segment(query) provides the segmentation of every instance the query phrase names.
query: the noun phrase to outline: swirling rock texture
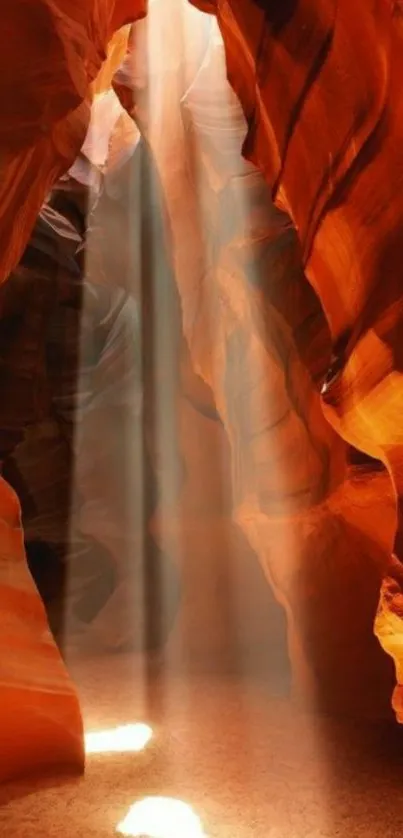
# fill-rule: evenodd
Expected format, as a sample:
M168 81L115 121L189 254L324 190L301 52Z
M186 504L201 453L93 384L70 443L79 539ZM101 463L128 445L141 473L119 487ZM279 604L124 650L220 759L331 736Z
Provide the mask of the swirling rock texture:
M3 12L0 98L2 118L0 145L2 153L1 222L1 250L0 279L4 280L18 261L46 194L57 178L75 160L84 140L90 115L90 105L94 82L97 93L108 82L116 59L119 64L120 51L111 50L110 69L97 78L106 57L107 46L115 31L144 14L146 9L144 0L88 0L73 7L64 0L39 0L33 4L20 0ZM18 54L22 59L17 63Z
M228 76L247 117L223 80L222 50L206 17L198 27L187 25L195 11L176 0L155 0L150 11L155 41L151 54L144 49L148 22L134 27L134 46L114 79L115 89L152 150L165 195L186 345L175 346L174 380L163 384L159 360L182 334L169 335L169 322L178 323L178 301L161 278L169 270L162 260L139 296L142 320L154 323L141 348L142 373L146 380L143 434L165 495L177 492L174 408L168 403L174 392L223 429L230 444L235 517L249 539L286 614L296 693L312 704L377 715L387 712L391 669L371 631L382 579L382 592L376 626L381 643L395 661L399 685L401 681L400 523L391 567L388 563L396 524L391 486L385 473L350 469L357 448L384 462L400 499L399 293L396 266L400 246L399 149L401 57L399 3L377 0L369 10L362 0L353 8L344 0L337 3L194 0L194 5L217 16L225 46ZM71 426L63 415L64 439L53 413L63 414L72 383L49 373L46 344L43 323L55 320L53 289L60 295L58 316L74 288L80 233L60 206L42 205L50 189L74 162L82 171L92 95L105 93L126 48L129 29L113 32L146 13L142 0L83 2L74 7L62 1L25 3L20 0L3 13L1 166L0 279L12 277L1 300L11 324L5 340L4 381L30 380L24 391L14 382L16 400L24 392L19 428L3 404L2 456L5 472L29 505L29 494L20 483L24 472L31 488L41 445L53 450L65 477L71 472ZM1 721L2 752L11 755L0 780L50 761L82 766L82 731L78 703L47 628L44 611L26 569L17 497L2 479L4 578L0 587L5 626L0 675L6 710ZM42 552L38 562L38 532L59 549L66 540L65 521L49 528L49 502L68 506L68 478L55 498L48 495L54 478L44 474L26 530L30 564L45 599L53 594L41 589ZM74 260L58 252L58 280L50 284L54 254L47 249L31 263L32 246L24 251L36 220L54 225L56 213L62 240L74 244ZM114 372L114 339L135 328L136 315L130 302L128 318L111 317L109 336L90 349L92 362L97 350ZM139 145L142 164L134 167L134 180L148 190L153 177L144 145L119 117L130 159ZM111 426L107 421L96 438L89 425L80 442L87 448L82 484L89 498L108 460L92 471L88 452ZM94 292L94 320L123 312L116 289ZM81 558L100 529L91 509L77 553ZM239 156L245 130L244 155L262 171L280 211L275 210L263 178ZM164 405L170 418L162 437L156 426ZM16 42L25 58L24 72L16 70ZM115 583L106 557L107 599ZM139 250L151 254L154 242L149 237ZM111 164L110 190L120 191ZM402 720L399 687L393 703ZM119 159L125 141L121 136L115 148ZM163 459L170 446L174 452L170 463ZM125 255L119 283L125 285Z
M115 31L146 13L144 2L94 0L72 5L61 0L27 3L20 0L2 11L0 94L1 112L0 281L5 280L16 265L24 250L41 206L50 188L75 160L87 132L94 81L96 91L101 90L121 57L123 35L114 41L108 57L107 47ZM1 607L2 623L0 665L1 722L0 727L1 758L0 781L52 765L62 765L80 770L83 765L82 723L77 699L48 628L44 608L27 570L19 505L16 495L1 477ZM11 390L18 401L23 392L30 421L33 409L37 419L48 399L41 369L41 359L25 352L27 340L19 347L17 341L10 349L24 383L34 369L40 376L34 388ZM6 420L2 440L2 458L19 439L21 429ZM42 298L43 306L37 305L38 318L32 317L28 330L37 333L49 302L34 283ZM9 359L2 359L2 386L7 386ZM22 276L19 288L22 296L31 294ZM50 424L43 432L44 444L53 438ZM8 391L4 401L6 413L12 414L10 395ZM96 79L106 60L105 78ZM13 292L7 301L13 306ZM57 453L63 458L63 445Z
M185 332L194 368L211 389L231 447L235 516L254 548L287 615L295 694L309 703L366 715L388 715L393 681L392 667L373 636L372 628L381 582L393 538L394 510L388 478L368 465L363 469L350 468L359 459L355 450L346 446L323 418L319 392L331 360L332 338L316 297L303 275L301 252L288 217L274 209L265 182L254 167L242 162L240 151L246 128L238 103L225 80L222 49L203 18L196 27L186 23L192 12L178 2L163 4L154 3L150 12L153 37L158 45L158 60L140 61L129 57L113 82L121 99L146 134L161 174L172 230L173 250ZM164 94L154 112L150 103L163 85ZM146 28L146 20L135 27L134 45ZM200 71L189 61L198 51ZM241 85L243 77L237 64L233 72ZM182 100L181 117L176 105Z
M249 125L243 153L263 171L276 201L288 212L298 232L305 271L320 300L330 328L333 348L333 363L323 389L323 402L327 419L346 440L384 462L390 474L397 502L398 521L392 560L385 571L375 628L382 646L394 659L398 684L392 701L399 720L403 719L402 688L403 674L401 586L402 579L401 512L402 435L401 426L402 390L399 355L401 319L399 268L401 245L402 202L400 185L401 167L402 102L400 91L402 52L401 3L379 0L369 7L365 2L315 2L311 0L291 0L287 3L220 0L194 0L200 9L216 13L225 43L229 78L242 104Z

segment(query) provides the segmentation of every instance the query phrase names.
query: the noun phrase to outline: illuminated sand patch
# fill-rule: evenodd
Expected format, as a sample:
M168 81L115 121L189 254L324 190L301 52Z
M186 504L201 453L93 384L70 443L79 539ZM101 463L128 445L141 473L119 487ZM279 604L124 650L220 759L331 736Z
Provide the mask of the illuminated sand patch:
M137 838L207 838L203 830L200 820L191 807L182 801L173 798L157 797L147 797L132 806L126 818L118 825L117 830L120 834Z
M87 754L119 752L140 752L147 746L151 739L153 734L152 730L148 725L140 723L122 726L111 729L87 733L85 736L85 750Z

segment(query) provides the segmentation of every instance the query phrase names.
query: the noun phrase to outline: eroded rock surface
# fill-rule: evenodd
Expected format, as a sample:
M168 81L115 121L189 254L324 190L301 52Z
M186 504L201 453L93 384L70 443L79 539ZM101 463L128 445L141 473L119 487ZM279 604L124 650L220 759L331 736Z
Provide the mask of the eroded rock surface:
M82 722L78 700L49 630L43 604L27 569L18 498L2 478L0 484L1 513L0 518L1 543L0 552L0 602L1 616L0 671L1 716L0 737L1 752L0 767L0 782L61 766L78 771L83 768L84 758Z
M144 0L87 0L73 7L62 0L55 3L41 0L29 4L20 0L4 10L1 43L0 102L2 117L0 134L1 162L0 223L0 281L4 281L21 256L35 220L47 193L55 181L75 160L84 141L88 125L93 87L105 59L108 43L116 30L146 13ZM115 56L111 53L112 68ZM103 69L104 76L109 74Z
M374 483L372 473L349 471L350 452L324 419L318 394L331 359L331 339L318 300L305 280L296 236L286 215L274 209L262 176L242 160L240 152L246 128L238 103L225 80L222 47L205 23L191 27L188 9L181 27L168 24L184 6L177 3L152 6L153 39L164 31L164 43L157 60L134 65L132 73L122 67L113 83L122 101L145 132L158 165L167 201L184 328L194 368L210 387L231 447L233 494L236 518L251 542L277 595L287 612L296 693L310 703L371 715L388 714L393 670L373 636L372 628L378 593L393 533L394 515L387 479L381 473ZM200 52L199 72L191 71L183 34L189 27ZM369 526L368 514L375 516L378 491L384 496L381 516L385 529ZM157 117L146 107L163 85L164 95L158 99ZM167 73L164 64L164 48L169 63L177 64ZM181 100L181 117L176 106Z
M378 1L370 14L363 4L333 3L265 4L195 0L203 11L216 12L224 39L229 77L242 105L247 124L224 78L222 48L207 17L194 26L196 12L178 1L155 0L148 21L135 25L133 48L114 80L115 89L149 144L158 167L165 196L180 304L168 287L173 278L166 262L144 265L156 245L148 231L139 248L141 267L133 282L133 245L121 249L118 284L135 297L141 287L141 319L153 325L141 348L141 372L146 381L143 435L164 496L176 499L183 477L175 433L189 434L184 401L225 434L230 444L235 514L287 614L295 691L309 702L370 715L387 713L391 667L371 633L381 580L385 578L376 629L383 645L395 660L401 681L400 540L395 541L396 562L388 575L387 564L396 525L391 487L385 474L350 470L347 442L385 461L400 497L400 454L399 291L395 268L400 255L400 191L397 187L401 122L397 92L401 77L400 31L390 3ZM43 201L55 180L75 162L85 178L93 175L83 143L88 131L92 93L105 93L125 49L128 30L120 32L109 49L109 62L99 73L112 32L145 12L142 2L82 3L73 14L61 0L57 25L48 2L36 2L25 19L26 3L7 11L5 67L14 66L10 48L17 31L34 73L43 55L43 37L55 52L34 90L22 73L14 87L24 104L15 123L9 97L10 69L2 77L0 100L8 117L1 132L2 182L0 193L0 280L7 277L21 257ZM28 455L33 422L40 444L53 451L64 480L69 471L69 445L49 418L50 393L42 328L54 299L36 296L46 282L27 283L25 275L17 294L19 304L33 302L22 340L11 345L10 368L20 369L25 389L14 386L15 399L25 396L18 429L11 413L4 421L3 458L14 475L35 470L35 458ZM95 451L112 425L107 422L82 437L88 448L80 480L90 502L80 518L87 538L102 535L117 562L120 552L116 534L107 532L102 504L92 504L97 481L108 473L108 456L95 463ZM54 662L52 694L64 721L55 761L83 762L78 706L48 634L44 648L38 641L38 662L45 647ZM123 206L133 190L150 190L150 168L123 163L141 154L138 134L119 113L115 152L128 176ZM112 165L103 207L114 242L122 243L121 216L115 197L123 187ZM46 474L38 492L45 514L34 521L32 531L46 527L52 475ZM93 229L92 278L101 266L102 211ZM239 155L246 130L245 155L263 172L283 213L274 209L262 176ZM44 616L31 586L31 604L43 638ZM31 585L22 557L14 585ZM319 390L323 383L327 414L337 433L324 421ZM6 530L19 533L21 557L22 537L15 520L6 519ZM153 25L153 50L146 52L147 26ZM29 688L15 692L24 713ZM66 504L68 484L51 501ZM16 500L4 484L4 509ZM27 23L42 35L31 44ZM356 48L364 34L365 50L357 60ZM354 85L341 84L340 66ZM166 383L168 350L174 360ZM44 738L52 731L45 711ZM295 34L302 26L307 35L302 42ZM7 579L4 596L14 603ZM56 83L63 96L49 96ZM120 510L123 531L128 510ZM169 417L162 432L157 419ZM180 317L188 347L183 346ZM34 692L41 706L43 690ZM401 715L398 692L394 706Z
M229 78L241 102L249 126L243 152L263 171L279 204L287 210L298 231L306 273L319 297L330 326L334 351L333 364L322 394L327 416L338 432L351 443L384 462L390 472L397 499L398 522L392 562L386 571L375 627L382 645L395 661L398 684L393 705L402 719L401 564L401 513L402 435L400 418L403 406L400 354L402 308L400 282L402 207L401 189L403 116L400 83L402 71L402 23L400 3L378 1L369 8L365 2L316 3L310 0L280 4L250 0L241 4L219 0L195 0L195 6L216 13L224 40Z
M107 47L115 31L145 14L145 4L140 0L95 0L72 5L61 0L27 3L19 0L2 11L0 92L1 118L0 139L1 164L0 213L0 282L6 280L23 253L44 200L56 180L76 159L87 132L94 83L107 58L113 73L116 56L113 48L107 57ZM17 496L1 478L2 557L0 577L2 642L0 658L0 690L2 710L0 728L1 753L0 780L41 769L50 765L83 768L82 724L78 702L48 628L44 608L27 569ZM42 357L25 351L30 330L38 333L48 302L42 300L44 306L35 322L29 323L21 345L16 339L13 349L15 365L22 375L24 387L11 387L11 396L16 398L14 405L5 401L11 422L6 419L2 439L2 455L9 453L11 443L18 442L21 430L12 419L13 409L28 411L28 422L43 411L48 396L41 367ZM7 360L2 358L2 386L11 384ZM36 385L25 387L29 369L39 374ZM49 426L43 439L49 442Z

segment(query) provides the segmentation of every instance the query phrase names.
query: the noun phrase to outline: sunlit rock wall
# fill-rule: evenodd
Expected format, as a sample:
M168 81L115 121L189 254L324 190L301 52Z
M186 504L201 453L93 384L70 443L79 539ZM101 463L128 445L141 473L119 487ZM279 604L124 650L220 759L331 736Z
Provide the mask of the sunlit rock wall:
M403 117L400 90L402 66L402 23L400 3L377 1L369 7L365 2L316 3L312 0L280 4L246 0L242 4L217 0L195 0L195 6L216 13L225 43L228 76L242 104L248 127L243 153L263 171L278 204L287 210L298 231L306 273L319 297L330 326L334 358L323 392L324 412L339 433L352 444L384 462L391 475L397 502L398 517L393 559L386 570L375 627L382 646L394 659L398 683L393 704L401 718L402 649L401 608L402 558L400 509L402 439L401 420L403 393L400 371L401 294L400 280L402 204L401 189Z
M279 601L286 609L295 694L310 703L366 714L388 714L393 671L371 632L379 590L393 535L394 511L388 480L382 475L348 470L346 446L324 420L319 393L331 356L331 339L318 301L304 278L296 238L286 217L274 210L263 178L240 158L246 127L236 100L225 80L222 47L213 41L205 21L178 2L162 6L153 4L148 24L158 50L132 72L122 69L115 78L115 89L145 131L159 168L171 222L174 257L185 333L194 369L210 387L230 445L234 514L256 552ZM147 21L135 28L134 45L147 28ZM188 68L198 49L199 66ZM202 242L197 240L197 231L203 230ZM172 25L183 14L182 25Z

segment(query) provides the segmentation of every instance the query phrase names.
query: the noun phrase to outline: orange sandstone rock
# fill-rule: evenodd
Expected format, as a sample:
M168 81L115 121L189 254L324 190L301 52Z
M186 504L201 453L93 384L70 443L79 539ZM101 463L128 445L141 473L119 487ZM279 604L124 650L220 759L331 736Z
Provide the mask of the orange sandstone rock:
M380 643L394 659L398 682L394 703L399 719L403 719L403 664L402 597L403 525L402 512L403 482L403 370L400 347L403 318L401 283L403 204L401 183L403 170L403 102L400 91L403 66L401 5L390 0L377 0L369 6L366 2L299 0L285 2L194 0L196 6L216 13L224 40L229 78L243 106L249 127L243 153L264 172L278 204L287 210L296 227L301 243L305 270L321 302L332 332L333 362L323 390L323 402L327 418L347 441L384 462L391 476L397 501L398 520L393 560L386 573L375 626Z
M141 0L85 0L73 4L64 0L17 0L3 9L0 39L0 282L4 281L20 259L43 201L56 180L75 160L85 137L89 121L92 86L104 64L108 43L116 30L145 14L146 4ZM19 502L11 488L0 479L0 704L0 782L55 766L81 770L84 762L82 722L78 700L48 628L44 608L26 566ZM108 56L113 65L116 56L113 48ZM107 69L100 82L102 88L108 75Z
M195 72L189 73L186 44L181 40L189 10L179 26L172 10L181 6L178 0L154 2L150 17L134 30L135 44L153 16L152 43L162 43L157 56L139 67L130 57L115 79L114 85L122 101L143 127L160 171L172 228L172 239L184 330L194 368L210 389L231 448L232 482L228 487L235 505L234 515L251 543L286 614L295 692L310 704L367 715L390 714L391 665L371 633L378 593L394 525L393 508L384 474L374 483L370 474L358 482L346 467L346 446L324 419L318 392L330 360L330 338L318 301L304 277L294 231L287 218L274 209L263 177L240 157L246 127L239 105L224 78L222 49L210 29ZM192 28L200 37L205 20L199 16ZM379 489L385 496L380 512L375 514ZM146 107L149 100L158 102L154 112Z
M146 13L146 0L84 0L73 5L65 0L39 0L29 3L17 0L3 10L0 40L0 149L1 153L0 174L0 281L4 281L21 256L40 208L52 184L75 160L83 142L88 124L92 84L96 79L107 56L108 44L115 31ZM104 69L99 85L104 86L109 72ZM116 59L116 41L109 57Z
M24 775L32 774L53 767L81 770L84 758L81 715L78 700L49 630L44 609L35 586L27 571L18 499L4 480L0 480L0 609L1 619L0 648L0 699L1 709L0 732L0 783Z

